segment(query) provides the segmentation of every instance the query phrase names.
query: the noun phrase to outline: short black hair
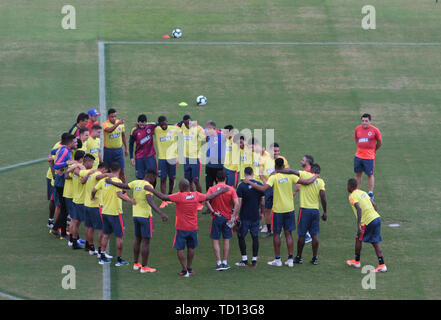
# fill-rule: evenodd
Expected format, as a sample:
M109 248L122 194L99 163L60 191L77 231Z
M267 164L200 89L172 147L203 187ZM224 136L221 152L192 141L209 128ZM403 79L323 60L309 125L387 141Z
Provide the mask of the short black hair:
M190 114L189 116L188 114L183 116L183 121L190 120L191 120Z
M279 144L276 142L275 142L270 145L270 149L273 148L277 147L278 148L279 148Z
M304 157L305 157L307 162L312 166L314 163L314 158L310 155L305 154Z
M232 131L234 129L233 125L227 125L223 128L230 131Z
M108 167L107 163L103 162L100 162L98 166L98 169L104 168L108 169Z
M161 123L168 120L167 119L165 116L159 116L157 122L159 123Z
M90 160L93 161L95 160L95 157L91 154L85 154L84 159L84 161Z
M77 123L78 123L82 121L88 120L89 118L88 114L84 113L80 113L77 117Z
M275 159L275 167L278 168L283 168L284 166L284 160L282 158L279 158Z
M310 169L311 173L321 174L320 173L321 169L319 165L320 164L314 163L315 164L311 165L311 171Z
M244 169L244 173L247 175L251 175L253 174L253 170L252 167L247 167Z
M110 108L107 113L109 115L117 112L114 108Z
M80 135L86 132L87 131L88 133L89 130L86 126L85 128L81 128L79 129L79 133Z
M85 152L83 150L79 150L75 152L74 159L75 160L77 161L85 157Z
M209 120L206 124L206 126L208 126L212 128L216 128L216 124L213 120Z
M358 185L357 180L354 178L352 178L348 180L348 184L352 189L356 189Z
M367 113L365 113L361 116L361 120L363 118L368 118L371 122L371 115Z
M120 170L121 166L120 166L119 162L112 162L110 168L111 172L115 172L119 170Z
M240 135L239 138L241 140L245 140L245 136L244 135Z
M139 114L137 121L140 122L147 122L147 116L145 114L141 114L140 116Z
M98 124L96 124L92 126L92 130L98 130L103 128Z
M64 145L65 145L71 142L76 138L75 136L71 134L66 132L67 133L63 133L61 137L61 144Z
M222 182L226 181L226 175L225 171L221 170L216 173L216 179L218 182Z

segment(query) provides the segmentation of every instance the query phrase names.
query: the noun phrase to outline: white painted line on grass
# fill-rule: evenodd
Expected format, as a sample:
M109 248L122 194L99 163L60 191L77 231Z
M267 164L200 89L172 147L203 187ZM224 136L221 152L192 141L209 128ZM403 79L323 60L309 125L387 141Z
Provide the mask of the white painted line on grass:
M0 293L0 297L3 298L13 300L23 300L25 299L21 298L8 294L1 292Z
M0 172L19 167L33 164L45 161L47 161L47 158L40 158L38 159L32 160L20 163L3 167L0 168Z
M169 42L165 41L100 41L99 43L114 45L200 45L204 46L225 45L239 45L262 46L441 46L441 42L213 42L191 41L180 41L178 40Z

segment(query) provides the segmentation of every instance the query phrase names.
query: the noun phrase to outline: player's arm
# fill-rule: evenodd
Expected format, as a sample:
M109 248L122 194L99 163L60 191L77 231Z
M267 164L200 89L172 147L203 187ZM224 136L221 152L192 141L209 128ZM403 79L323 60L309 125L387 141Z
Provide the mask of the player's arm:
M168 195L162 193L154 189L152 186L146 185L145 187L144 185L144 190L148 191L154 194L155 196L164 201L171 201Z
M267 184L261 185L255 183L249 180L245 179L241 182L245 182L243 183L250 185L255 189L259 191L264 193L265 192L270 188L271 188L271 186Z
M212 214L216 216L220 216L220 214L213 209L210 202L208 201L206 201L204 202L207 208L210 212Z
M104 181L108 184L110 184L122 189L126 189L126 190L130 189L129 185L126 183L122 183L114 181L110 178L108 178Z
M320 190L320 193L319 193L322 206L323 210L323 214L322 217L323 221L326 221L327 219L327 203L325 190Z
M91 194L91 200L93 200L97 198L95 196L98 190L95 188L93 188Z
M355 204L354 202L355 209L356 207L357 215L357 228L358 232L361 232L361 224L362 210L358 202L356 202Z
M73 168L75 169L73 170L75 175L79 176L80 174L80 170L85 170L85 167L81 164L79 164Z
M124 146L124 155L127 156L128 156L128 150L126 138L125 132L123 131L121 135L123 144Z
M293 197L297 196L296 195L300 190L300 184L296 184L296 188L294 192L293 193Z
M99 170L95 170L95 169L93 170L89 170L87 174L83 177L81 177L81 180L80 178L82 184L85 184L87 181L89 176Z
M382 140L380 139L378 139L376 145L376 152L382 145Z
M117 191L117 196L124 201L131 203L132 205L136 205L136 200L133 198L128 197L127 195L120 191L118 193Z
M124 124L124 120L120 120L116 121L114 125L110 127L105 127L104 130L105 132L110 133L114 131L120 124Z
M98 181L104 178L110 177L110 173L103 173L98 175L94 178L97 180Z
M134 147L133 149L135 142L136 142L134 137L132 136L134 135L130 135L129 142L129 151L130 161L133 167L135 165L135 161L133 157L133 153Z
M308 185L312 183L318 178L321 176L317 175L313 175L311 178L307 179L300 179L296 182L299 184L306 185Z
M149 194L146 194L146 199L148 203L153 210L160 215L163 222L169 221L168 220L168 216L159 209L154 201L153 196Z
M229 191L229 188L227 187L221 187L223 188L219 188L221 189L216 191L216 192L209 194L206 195L206 201L212 200L213 199L219 195Z
M285 169L276 169L276 173L291 174L293 174L299 176L300 174L298 170L296 170L284 168Z
M240 216L240 212L242 205L242 198L238 197L240 198L235 199L235 201L233 211L232 220L236 221L237 220L238 220Z
M370 200L375 210L377 211L377 206L375 202L371 199Z

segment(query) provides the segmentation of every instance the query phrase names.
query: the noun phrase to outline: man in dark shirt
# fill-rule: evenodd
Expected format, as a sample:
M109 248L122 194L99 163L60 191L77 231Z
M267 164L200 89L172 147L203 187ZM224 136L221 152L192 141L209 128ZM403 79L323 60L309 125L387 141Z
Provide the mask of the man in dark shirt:
M235 265L240 266L248 267L248 260L246 252L246 246L245 237L249 230L252 238L252 247L253 253L252 262L252 266L255 267L257 263L257 260L259 244L258 240L260 221L260 213L259 206L264 193L255 189L249 185L242 182L239 185L236 191L239 201L239 208L236 212L240 212L238 217L233 215L233 220L240 219L240 224L238 232L239 247L242 255L242 260ZM257 184L262 185L260 182L253 180L253 169L249 167L244 168L244 174L245 178L250 180Z

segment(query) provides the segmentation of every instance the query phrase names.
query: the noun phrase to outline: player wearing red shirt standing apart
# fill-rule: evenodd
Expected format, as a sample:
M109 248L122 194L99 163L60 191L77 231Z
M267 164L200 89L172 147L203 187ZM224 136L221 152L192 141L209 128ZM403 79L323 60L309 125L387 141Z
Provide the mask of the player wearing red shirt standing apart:
M368 177L368 187L369 191L368 194L372 200L374 197L373 191L374 189L374 172L376 152L382 145L382 137L379 129L372 125L371 124L371 115L366 113L361 116L361 125L357 126L354 133L355 142L357 146L357 150L354 159L354 171L356 174L356 178L359 189L361 186L363 170Z
M86 126L89 130L89 134L93 133L92 132L92 127L95 125L100 125L99 121L97 119L98 116L100 116L100 114L96 109L92 108L88 110L88 121Z
M220 190L224 187L227 187L229 191L217 197L210 202L207 201L206 204L211 214L210 237L212 240L213 247L217 262L215 270L220 271L229 269L228 261L229 250L230 248L229 241L232 237L232 228L227 223L232 220L233 205L235 212L235 216L239 215L237 212L239 205L238 197L234 188L226 184L227 177L225 171L217 171L216 178L217 184L209 188L206 195L212 194ZM220 246L219 241L221 237L221 234L224 240L223 245L223 261L220 257Z
M176 203L176 221L175 223L176 229L173 246L177 251L178 258L182 266L182 270L178 275L189 277L193 272L191 267L194 256L194 251L198 244L198 235L197 208L200 202L211 200L221 194L230 190L229 188L223 187L214 193L207 195L197 192L190 191L190 182L186 179L184 179L179 182L179 188L180 192L169 195L166 195L156 190L150 186L145 186L144 189L152 193L163 201L170 201ZM187 247L187 257L185 254L185 247Z
M155 155L156 153L153 142L153 138L154 130L156 126L155 124L148 124L146 115L142 114L138 116L138 120L136 124L136 127L132 129L129 142L129 152L130 156L131 164L135 166L136 174L136 179L144 179L148 170L151 170L157 172L157 167ZM133 159L133 147L134 143L136 145L135 154L135 159ZM155 181L154 186L157 185Z

